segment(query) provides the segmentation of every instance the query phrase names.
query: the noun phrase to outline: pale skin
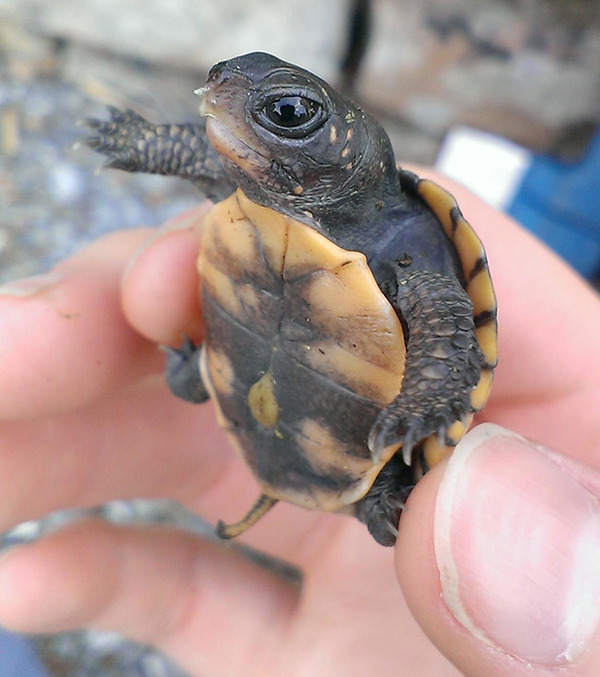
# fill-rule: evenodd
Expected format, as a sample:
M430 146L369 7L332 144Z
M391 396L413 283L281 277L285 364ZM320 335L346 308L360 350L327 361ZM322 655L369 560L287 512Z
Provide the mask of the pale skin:
M20 632L53 632L82 626L114 630L168 652L188 672L201 676L306 675L552 675L552 669L531 670L474 639L449 613L442 599L432 543L433 504L443 468L439 465L419 483L402 518L396 551L378 546L358 521L280 504L242 538L245 543L302 567L305 576L302 592L225 546L165 528L122 528L88 520L29 546L15 550L0 561L0 625ZM194 406L173 399L160 377L163 360L156 343L178 344L184 333L200 340L202 331L194 264L200 244L202 217L208 207L202 206L156 233L143 229L109 235L57 267L62 275L32 295L0 295L0 476L3 485L0 530L60 508L94 505L115 498L168 496L213 521L239 519L257 496L257 487L215 423L211 405ZM500 361L491 398L477 421L493 421L597 468L600 433L600 304L595 293L543 246L508 219L493 211L461 188L444 181L485 243L498 296L500 331ZM585 662L562 674L597 675L600 651L593 648Z

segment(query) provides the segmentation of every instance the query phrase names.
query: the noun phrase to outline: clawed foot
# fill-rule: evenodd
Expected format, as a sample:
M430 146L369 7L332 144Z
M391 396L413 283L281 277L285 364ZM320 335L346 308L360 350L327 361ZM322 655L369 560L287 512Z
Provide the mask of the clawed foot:
M171 392L176 396L186 401L194 403L202 403L208 399L209 395L202 381L199 366L199 359L200 347L196 347L192 341L186 337L181 347L177 349L166 346L162 348L166 354L167 360L165 371L165 376Z
M405 507L405 502L414 485L411 469L407 467L399 456L394 456L383 468L366 496L357 503L357 510L356 517L367 525L369 531L378 543L384 546L394 546L398 534L398 525L401 514Z
M448 401L442 401L427 403L418 406L407 404L404 408L402 398L396 401L381 411L376 420L371 430L368 441L369 448L376 459L386 447L402 443L402 457L407 466L412 464L412 453L415 446L433 434L437 434L440 445L453 444L447 437L447 430L457 421L465 421L471 411L469 391L459 395L455 395Z
M147 137L152 138L156 136L156 127L131 109L124 111L109 106L110 120L87 119L85 124L96 133L86 139L87 146L105 155L107 159L103 166L132 172L139 171L149 171L145 166L147 159L144 141Z

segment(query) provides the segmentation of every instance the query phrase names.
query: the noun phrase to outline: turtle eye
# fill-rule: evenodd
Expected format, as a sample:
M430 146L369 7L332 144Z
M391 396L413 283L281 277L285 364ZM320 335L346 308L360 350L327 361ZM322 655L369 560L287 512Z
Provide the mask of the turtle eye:
M254 114L258 122L268 130L280 136L291 138L298 138L309 134L321 126L326 120L328 116L321 103L309 97L296 94L281 94L265 100Z
M265 107L265 112L272 123L278 126L288 128L293 128L301 126L313 118L317 111L319 106L315 101L301 96L285 96L269 102Z

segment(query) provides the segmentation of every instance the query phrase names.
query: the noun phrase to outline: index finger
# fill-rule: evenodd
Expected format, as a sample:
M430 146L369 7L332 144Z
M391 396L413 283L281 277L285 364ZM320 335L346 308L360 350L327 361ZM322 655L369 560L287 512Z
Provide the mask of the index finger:
M49 274L10 283L0 289L0 419L30 418L73 410L131 383L149 373L162 371L163 359L156 347L156 342L166 342L169 337L146 336L132 325L123 309L122 282L133 260L146 249L157 233L180 232L173 248L168 237L161 238L171 270L179 273L181 279L150 279L150 286L141 297L148 308L156 308L166 326L177 322L176 318L185 316L184 330L193 336L199 333L199 313L194 259L199 246L199 227L208 208L206 204L168 222L158 232L143 228L114 233L101 238L61 263ZM182 261L179 255L181 251L189 258Z
M140 229L106 236L59 265L49 274L10 283L0 289L0 419L29 418L50 413L66 411L90 402L102 394L133 380L157 365L154 346L128 324L120 309L120 283L123 268L131 255L148 236L148 231Z

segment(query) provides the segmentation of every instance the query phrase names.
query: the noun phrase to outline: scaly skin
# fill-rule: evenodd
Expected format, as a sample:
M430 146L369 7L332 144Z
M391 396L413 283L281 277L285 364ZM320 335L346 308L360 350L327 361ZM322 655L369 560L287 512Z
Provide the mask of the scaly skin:
M204 123L159 124L154 125L132 110L122 111L109 107L110 121L90 120L86 121L96 134L87 139L87 145L108 157L104 166L129 171L180 177L192 181L205 196L214 201L222 200L235 191L235 183L227 176L217 153L207 141Z
M386 447L401 442L404 461L409 462L414 445L436 432L445 444L445 432L454 421L463 419L470 411L470 392L478 382L484 360L474 330L472 302L456 279L429 272L416 272L406 276L400 267L396 269L397 284L393 301L408 329L406 369L400 394L393 402L381 411L369 437L369 447L376 456Z
M356 517L365 524L375 540L382 545L390 547L395 544L398 533L398 524L405 502L414 486L413 470L403 462L400 455L396 454L382 469L369 491L356 505Z
M190 339L186 338L179 349L166 346L162 347L167 357L165 371L165 378L172 393L177 397L191 403L202 403L209 399L209 394L203 383L199 369L199 357L202 347L196 347Z

